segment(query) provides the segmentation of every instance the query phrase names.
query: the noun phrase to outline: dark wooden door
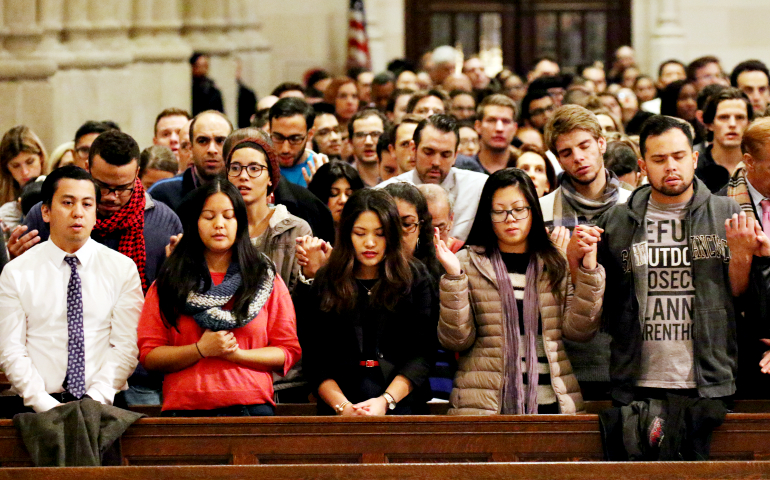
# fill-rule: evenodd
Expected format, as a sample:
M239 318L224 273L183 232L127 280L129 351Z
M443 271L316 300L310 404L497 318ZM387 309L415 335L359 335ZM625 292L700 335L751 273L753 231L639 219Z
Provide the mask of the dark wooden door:
M405 41L407 58L417 62L422 54L440 45L461 45L466 56L477 52L491 41L496 42L502 50L503 64L525 74L537 57L546 56L554 57L565 70L598 60L611 62L613 53L619 46L631 44L631 0L405 0Z

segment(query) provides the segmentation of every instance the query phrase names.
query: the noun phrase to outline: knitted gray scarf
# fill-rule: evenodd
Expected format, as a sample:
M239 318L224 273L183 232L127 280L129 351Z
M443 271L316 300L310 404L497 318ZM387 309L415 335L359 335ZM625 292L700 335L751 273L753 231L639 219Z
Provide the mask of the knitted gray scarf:
M601 197L597 199L590 199L577 192L570 178L566 174L563 178L561 186L562 200L562 212L554 212L554 226L558 226L573 227L579 224L578 217L583 216L590 220L600 215L618 202L619 194L620 182L615 174L606 169L607 181L605 189Z
M275 273L272 268L268 269L264 280L257 290L249 306L247 318L244 322L238 322L232 312L223 308L231 299L241 284L242 279L238 262L231 262L225 275L223 282L216 286L212 284L208 291L192 292L188 295L187 301L183 310L184 314L191 315L201 328L208 329L213 331L230 330L245 326L255 318L267 301L273 290Z
M503 402L501 414L537 414L538 367L536 344L539 316L539 304L537 284L541 269L535 257L531 257L526 273L526 282L523 307L526 348L525 357L528 381L526 396L524 390L521 364L519 315L513 287L505 264L499 251L496 249L490 258L495 274L502 305L502 310L506 336L504 340L504 369L506 373L503 388Z

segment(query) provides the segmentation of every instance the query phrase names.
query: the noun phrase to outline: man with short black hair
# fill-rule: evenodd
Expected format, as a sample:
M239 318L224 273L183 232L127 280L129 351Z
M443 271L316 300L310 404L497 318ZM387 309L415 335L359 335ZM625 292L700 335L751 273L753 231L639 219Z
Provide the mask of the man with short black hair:
M316 154L307 148L308 141L312 144L315 131L313 127L315 120L315 112L312 106L302 99L290 97L281 99L270 108L269 121L271 137L281 170L282 176L288 181L303 187L307 187L307 181L303 172L307 175L315 171L311 166L315 166Z
M415 168L411 171L402 174L378 185L377 189L401 180L418 186L425 183L438 184L447 191L455 206L455 220L450 235L464 242L467 238L475 218L482 189L488 177L480 173L454 168L459 140L459 129L456 119L450 115L436 114L421 121L414 132L415 158Z
M391 142L390 137L390 132L393 130L386 130L380 137L377 143L376 150L378 161L378 166L379 182L384 181L394 177L400 174L399 168L395 156L391 154L388 147Z
M414 153L415 149L413 138L414 132L422 119L414 114L408 114L402 118L401 122L393 126L388 148L391 154L396 160L399 170L399 175L413 170L415 166L415 157Z
M461 90L454 90L449 93L450 101L450 108L449 113L453 115L458 120L464 120L473 119L476 114L476 101L473 95L469 92Z
M200 52L194 52L189 61L191 66L192 78L192 115L196 116L201 113L211 110L224 112L224 108L221 91L217 87L214 81L208 77L209 65L209 56Z
M716 56L703 56L692 61L686 68L687 77L694 85L699 93L705 87L712 84L719 84L728 85L719 60Z
M320 102L314 105L315 117L313 127L314 133L312 143L314 151L325 155L332 159L340 159L343 146L339 123L334 113L334 106Z
M770 99L770 72L765 64L758 60L749 60L739 63L733 70L731 77L731 85L740 89L747 95L751 102L755 116L764 116Z
M178 217L169 207L146 194L138 177L140 152L137 144L132 137L122 132L108 131L97 137L92 146L88 167L94 181L100 190L97 207L97 220L92 233L94 240L131 258L136 263L145 292L154 281L166 256L165 248L171 236L182 234L182 226ZM30 210L23 224L31 231L37 230L41 242L49 238L48 227L42 215L41 204L37 204ZM15 256L22 254L14 249Z
M305 88L301 85L297 83L293 82L285 82L278 85L270 94L280 99L290 97L295 97L305 99Z
M0 277L0 366L11 384L11 396L1 397L0 415L7 418L22 412L45 412L62 404L87 397L104 404L122 403L115 395L126 388L127 379L137 364L137 327L143 301L140 277L135 263L124 256L92 240L91 232L97 221L98 189L88 173L76 166L66 166L52 172L44 182L42 215L51 232L50 239L5 267Z
M177 108L166 108L156 118L154 130L153 144L166 146L173 152L175 157L179 160L180 136L181 130L190 119L189 113L185 110Z
M521 111L519 115L519 124L537 129L543 135L547 123L552 118L557 107L551 95L545 90L533 90L527 92L522 102Z
M604 325L612 337L611 396L616 405L626 405L636 400L654 399L665 400L671 394L689 398L707 398L725 402L734 394L737 374L737 318L732 297L741 293L747 279L746 261L754 255L766 255L770 249L770 242L732 199L714 196L694 174L699 155L692 150L693 138L690 125L679 119L658 115L646 120L640 135L641 167L650 184L637 188L626 204L617 204L598 219L597 226L583 230L583 240L598 241L598 257L606 272L606 287L604 307ZM577 264L571 249L568 253L571 269Z
M192 167L186 170L180 175L155 183L149 191L153 198L167 205L176 211L180 206L185 195L199 186L224 173L224 160L222 156L222 147L226 138L232 131L232 125L228 118L218 111L210 110L196 115L190 122L189 134L191 138Z
M90 147L93 142L101 133L115 129L119 130L114 123L102 121L87 121L80 126L76 132L74 139L74 146L73 150L74 164L82 168L86 169Z
M743 133L748 125L753 113L752 105L745 93L735 87L728 87L709 98L703 111L703 122L713 135L713 142L705 150L699 160L695 173L706 185L713 192L717 192L725 186L736 169L743 159L741 144Z
M687 78L686 69L685 65L679 61L672 58L661 63L659 67L659 71L656 86L660 93L670 84L677 80L683 80ZM655 114L660 114L661 102L660 96L641 104L641 109Z
M441 113L445 113L447 109L448 97L442 91L433 89L434 90L421 91L414 93L407 104L406 112L426 118L435 114Z
M389 126L386 117L375 109L365 109L359 111L353 116L348 124L349 136L353 147L354 165L365 185L370 187L379 184L378 159L376 149L380 137Z

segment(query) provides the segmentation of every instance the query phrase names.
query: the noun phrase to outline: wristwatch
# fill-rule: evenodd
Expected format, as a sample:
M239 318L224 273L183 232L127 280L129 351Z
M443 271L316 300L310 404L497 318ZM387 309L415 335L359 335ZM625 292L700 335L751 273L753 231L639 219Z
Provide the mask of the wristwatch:
M389 394L386 390L382 395L386 400L388 406L388 410L394 410L396 407L397 403L390 393Z

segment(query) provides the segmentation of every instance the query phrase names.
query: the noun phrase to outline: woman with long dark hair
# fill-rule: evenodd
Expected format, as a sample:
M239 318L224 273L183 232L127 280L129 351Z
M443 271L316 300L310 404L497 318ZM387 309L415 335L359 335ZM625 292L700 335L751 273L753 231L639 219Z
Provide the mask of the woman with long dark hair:
M596 263L596 244L589 239L579 241L578 246L582 254L582 268L578 269L574 290L570 280L567 261L548 236L534 185L528 175L520 169L508 168L492 174L483 188L476 218L465 249L455 256L437 236L437 254L447 273L440 282L441 301L438 334L442 346L462 353L450 400L452 407L449 414L500 414L573 413L583 410L583 400L561 341L562 336L579 342L591 339L590 328L598 323L604 288L604 268ZM582 229L578 228L574 234L583 239Z
M688 122L693 128L695 132L695 143L701 143L705 138L707 132L705 126L700 123L696 117L698 92L694 84L687 80L678 80L671 83L662 90L660 94L661 102L660 114L682 119Z
M319 167L307 188L322 201L331 211L335 229L335 235L339 228L340 220L344 206L353 193L364 188L363 182L355 169L349 164L339 161L332 161ZM296 248L298 264L305 279L313 278L318 270L325 264L332 250L332 242L327 242L320 238L309 235L298 239Z
M288 290L269 259L257 251L250 241L248 217L243 199L235 186L223 178L216 178L193 192L180 209L185 233L164 264L156 281L148 292L138 328L140 359L145 369L166 372L163 388L163 414L167 416L231 416L272 415L274 411L272 372L286 373L300 356L294 311Z
M427 413L426 402L431 394L427 380L435 344L435 320L431 320L432 298L429 275L422 264L410 260L403 247L401 222L393 198L385 191L364 189L353 194L343 209L338 238L327 264L319 271L310 289L301 294L301 285L295 293L305 372L317 388L320 414L335 412L340 415L371 415Z
M437 283L443 273L443 269L437 259L435 247L433 240L434 233L432 225L432 218L424 195L412 184L404 182L395 182L383 188L395 199L401 222L404 246L407 254L419 260L427 267L429 272Z

